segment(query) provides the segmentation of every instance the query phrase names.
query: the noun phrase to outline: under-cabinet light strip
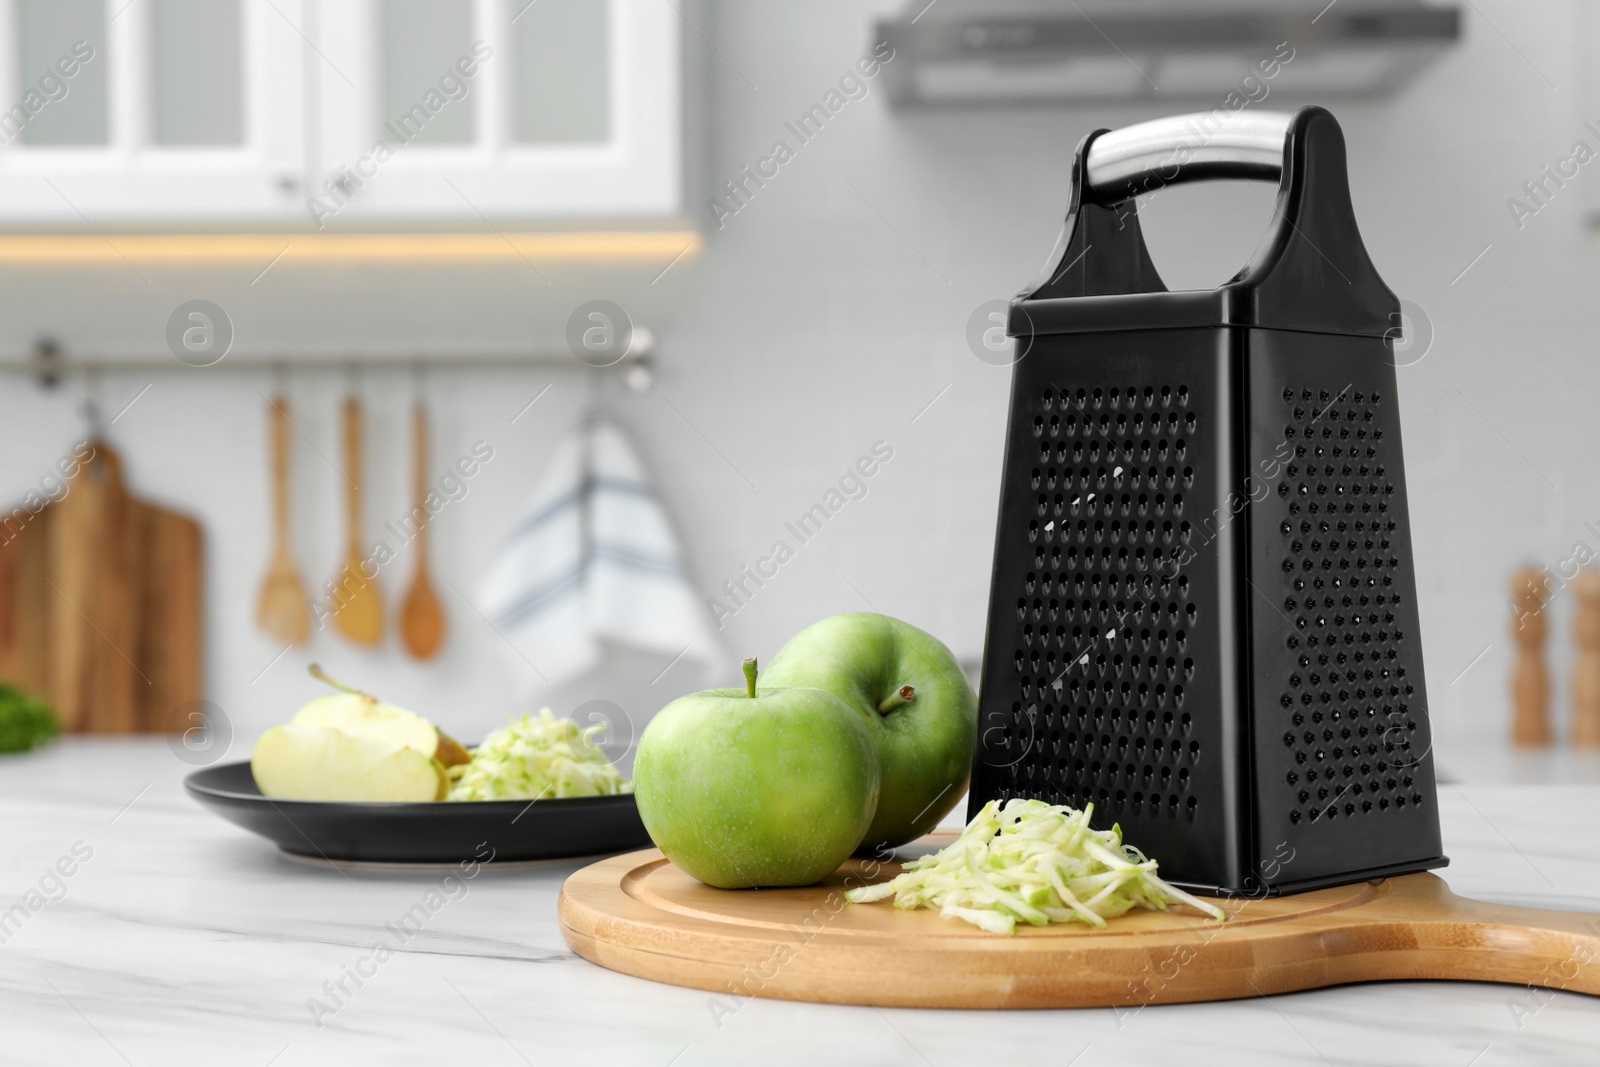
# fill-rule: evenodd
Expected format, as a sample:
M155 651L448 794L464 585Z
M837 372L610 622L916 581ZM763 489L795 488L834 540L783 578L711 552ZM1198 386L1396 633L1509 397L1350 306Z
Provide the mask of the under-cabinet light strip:
M313 233L212 233L0 234L0 263L77 265L114 261L266 261L282 255L282 265L315 261L358 261L525 260L540 262L615 263L653 263L694 256L702 249L702 239L696 231L503 232Z

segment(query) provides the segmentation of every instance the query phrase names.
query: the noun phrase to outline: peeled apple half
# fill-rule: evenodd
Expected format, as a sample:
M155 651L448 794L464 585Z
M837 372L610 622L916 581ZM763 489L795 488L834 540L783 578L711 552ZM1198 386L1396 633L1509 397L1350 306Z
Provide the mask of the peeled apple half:
M412 748L436 759L446 767L469 762L470 756L464 747L419 714L391 704L384 703L365 693L339 692L316 698L304 705L291 719L291 725L309 728L331 729L350 735L368 737Z
M255 782L264 796L297 800L389 802L416 802L444 800L449 788L449 776L440 761L415 747L369 734L355 734L293 723L272 727L260 736L252 753L251 768Z

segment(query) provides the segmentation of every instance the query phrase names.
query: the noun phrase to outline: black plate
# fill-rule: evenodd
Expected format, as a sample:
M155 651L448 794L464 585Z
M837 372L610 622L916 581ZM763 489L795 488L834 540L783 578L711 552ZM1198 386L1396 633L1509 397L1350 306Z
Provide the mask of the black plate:
M281 850L300 856L333 861L454 864L470 860L503 862L563 858L630 850L651 844L632 795L517 801L386 803L288 800L264 798L253 780L248 761L205 768L186 777L185 787L201 804L231 822L275 842Z

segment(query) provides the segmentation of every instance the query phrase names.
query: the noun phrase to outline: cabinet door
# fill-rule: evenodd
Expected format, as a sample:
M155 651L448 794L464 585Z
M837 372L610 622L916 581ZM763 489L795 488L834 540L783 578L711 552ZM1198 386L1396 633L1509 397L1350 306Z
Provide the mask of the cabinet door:
M344 0L321 5L309 80L321 103L313 188L306 191L306 217L320 228L413 220L465 221L674 215L681 213L680 16L668 0Z
M95 227L199 220L293 222L303 217L305 168L305 23L312 0L0 0L0 197L0 221Z

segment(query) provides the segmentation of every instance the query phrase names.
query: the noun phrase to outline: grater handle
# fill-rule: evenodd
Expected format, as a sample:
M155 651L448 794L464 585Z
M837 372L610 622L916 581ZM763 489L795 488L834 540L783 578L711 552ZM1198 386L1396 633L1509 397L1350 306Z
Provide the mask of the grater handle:
M1106 132L1090 143L1085 164L1087 198L1100 203L1116 203L1172 184L1213 179L1280 181L1282 174L1286 140L1295 115L1287 112L1254 111L1226 112L1213 111L1167 117Z
M1350 195L1345 142L1337 121L1323 108L1308 105L1291 115L1267 112L1187 115L1085 135L1074 154L1068 215L1046 266L1013 302L1006 330L1012 337L1079 331L1088 322L1098 330L1127 320L1116 305L1053 303L1088 298L1169 293L1146 248L1139 223L1138 194L1167 184L1216 178L1277 180L1278 186L1272 220L1250 263L1216 289L1162 298L1153 310L1186 323L1197 314L1207 322L1393 339L1400 303L1376 271L1361 239Z

